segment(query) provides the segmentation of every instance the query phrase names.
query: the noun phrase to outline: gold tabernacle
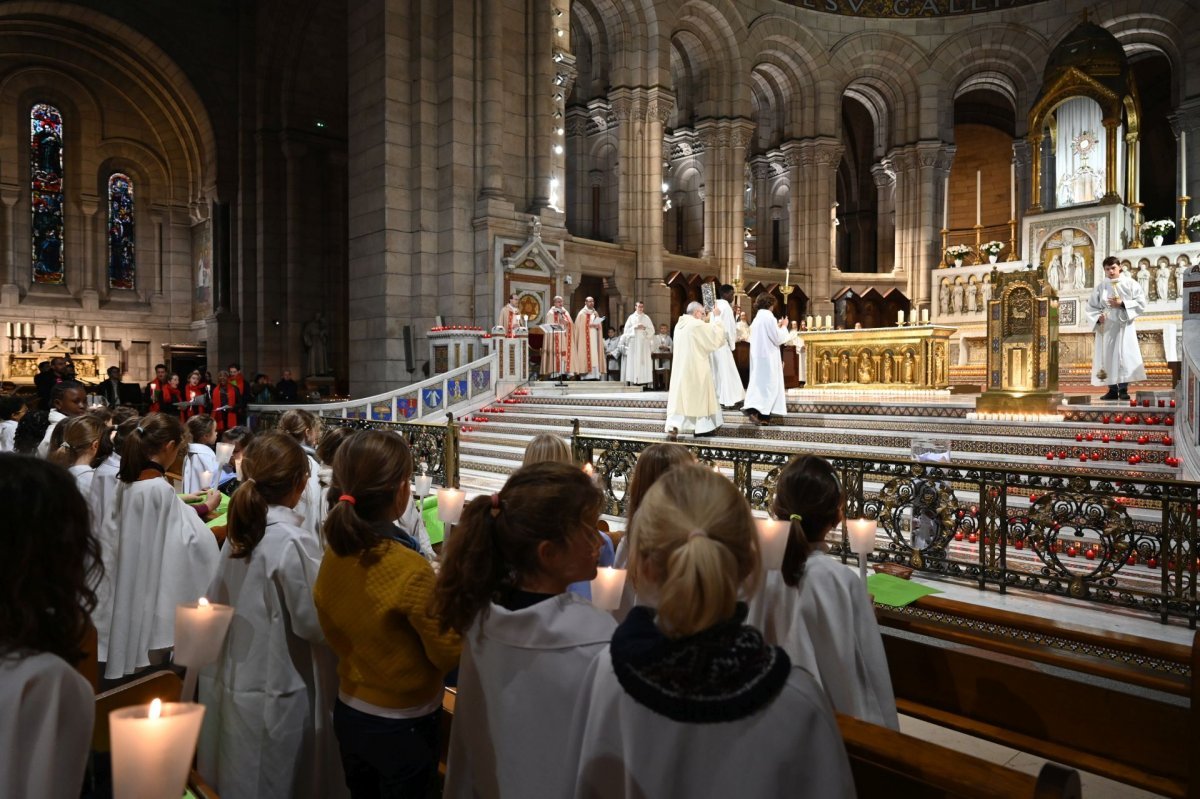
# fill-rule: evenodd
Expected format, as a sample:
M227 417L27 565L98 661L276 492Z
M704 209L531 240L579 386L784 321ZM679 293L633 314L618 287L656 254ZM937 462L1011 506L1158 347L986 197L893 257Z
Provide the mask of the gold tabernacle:
M987 389L976 401L976 411L987 412L1050 413L1057 408L1062 398L1058 390L1058 300L1056 291L1046 280L1044 267L1005 273L993 270L991 277L993 292L987 306L988 322Z

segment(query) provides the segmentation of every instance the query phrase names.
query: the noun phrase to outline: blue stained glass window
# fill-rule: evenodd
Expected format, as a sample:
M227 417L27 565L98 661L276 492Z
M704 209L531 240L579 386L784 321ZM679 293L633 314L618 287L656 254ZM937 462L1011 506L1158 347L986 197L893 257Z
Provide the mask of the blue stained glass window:
M136 272L134 230L134 193L132 180L125 174L113 172L108 181L108 277L110 289L134 290Z
M63 122L60 112L52 106L45 104L34 104L30 112L31 126L30 152L33 282L44 284L64 284L63 249L64 229L63 198Z

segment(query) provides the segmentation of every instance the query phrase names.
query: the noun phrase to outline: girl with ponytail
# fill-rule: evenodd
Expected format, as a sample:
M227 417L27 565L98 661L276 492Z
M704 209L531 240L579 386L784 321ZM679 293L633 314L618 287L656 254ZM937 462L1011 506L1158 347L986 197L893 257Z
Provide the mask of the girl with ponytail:
M109 433L108 429L101 420L88 413L68 419L56 427L51 439L52 447L47 460L68 469L75 479L80 492L85 499L90 498L95 470L92 465L101 444L101 438Z
M339 690L333 716L346 782L352 796L424 796L437 769L439 724L445 676L457 665L461 648L458 635L441 628L431 609L435 579L432 567L419 553L417 543L393 524L407 506L414 463L402 436L382 431L359 431L345 440L334 455L331 493L337 496L322 529L327 545L314 588L314 602L325 637L338 657Z
M192 603L205 594L216 572L219 558L218 542L198 514L215 508L220 497L210 491L196 508L184 503L164 476L167 469L174 465L187 445L188 435L176 414L152 413L140 420L124 441L118 483L112 505L102 520L101 551L107 579L97 591L99 603L93 617L99 636L99 659L106 664L104 677L115 680L154 663L165 662L174 643L175 606L181 603Z
M745 623L747 610L737 597L759 583L760 559L753 519L746 501L727 479L700 465L680 465L668 471L648 490L632 522L629 578L634 580L639 601L615 632L610 647L593 661L579 706L583 715L576 796L630 797L634 796L849 797L855 793L848 762L830 704L811 674L792 665L785 651L764 642L761 632ZM729 763L764 763L751 774Z
M762 629L768 641L781 647L794 662L804 667L819 680L837 712L899 730L897 711L884 649L870 598L857 574L827 554L826 536L843 520L845 497L832 465L816 455L795 456L780 473L771 510L776 519L792 521L781 571L768 573L762 588L750 603L750 622Z
M320 468L315 447L320 438L321 424L319 417L304 409L292 409L285 412L280 418L278 429L296 441L302 448L307 456L310 472L305 491L296 509L303 519L303 526L317 535L322 528L328 506L320 481Z
M308 481L308 459L298 444L283 433L271 432L255 437L245 450L242 465L245 480L233 495L228 510L227 538L216 577L206 595L211 601L233 606L235 617L213 674L201 678L200 697L207 709L198 749L198 770L222 795L232 797L329 797L346 794L330 718L333 704L321 701L335 695L337 678L332 652L326 647L311 594L323 553L318 539L300 526L301 519L294 509Z
M608 641L616 625L612 617L566 589L570 583L594 579L602 542L595 530L604 498L588 474L572 464L544 462L520 467L497 494L472 499L444 548L434 610L443 625L463 633L463 655L459 673L455 723L452 727L445 793L447 797L506 796L571 796L575 777L563 743L573 737L572 714L589 663Z
M216 421L210 416L205 414L191 416L187 420L186 425L190 439L186 452L183 473L183 489L185 493L204 492L214 487L218 479L219 465L213 446L217 439ZM209 474L205 483L204 472Z

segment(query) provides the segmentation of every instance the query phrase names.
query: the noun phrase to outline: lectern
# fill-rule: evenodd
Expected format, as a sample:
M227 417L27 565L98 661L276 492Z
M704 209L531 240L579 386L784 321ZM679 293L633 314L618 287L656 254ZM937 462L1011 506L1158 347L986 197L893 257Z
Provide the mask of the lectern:
M994 413L1048 414L1055 412L1061 400L1058 390L1058 299L1056 290L1047 282L1044 267L1003 273L996 269L991 272L992 295L987 306L987 387L976 403L976 411Z

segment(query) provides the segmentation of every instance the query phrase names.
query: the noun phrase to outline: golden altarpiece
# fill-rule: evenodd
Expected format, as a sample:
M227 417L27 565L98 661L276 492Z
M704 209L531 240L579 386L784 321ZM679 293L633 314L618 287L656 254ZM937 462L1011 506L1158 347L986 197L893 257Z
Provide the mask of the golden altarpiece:
M33 346L30 339L28 351L7 353L0 357L0 377L17 385L33 385L38 363L60 357L70 357L74 364L77 378L90 383L98 383L104 379L105 359L102 355L84 352L79 352L81 348L54 336L42 341L40 346Z
M1046 279L1044 267L1005 273L993 269L990 278L993 291L987 306L987 387L976 403L977 410L984 412L1053 413L1062 399L1058 391L1058 298L1055 290Z
M949 341L956 329L951 326L922 325L854 330L809 331L802 334L807 355L806 361L807 387L880 391L946 388L949 382L948 367Z

